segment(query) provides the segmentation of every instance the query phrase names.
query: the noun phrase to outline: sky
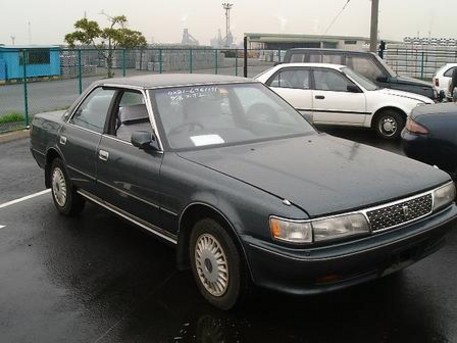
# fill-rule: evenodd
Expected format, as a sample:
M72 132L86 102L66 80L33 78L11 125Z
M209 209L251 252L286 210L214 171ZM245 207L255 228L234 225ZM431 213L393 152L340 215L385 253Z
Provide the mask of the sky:
M110 16L125 15L128 20L128 27L143 33L149 43L179 43L182 38L183 29L188 28L191 35L197 39L201 45L208 45L211 39L217 36L219 28L225 36L225 12L222 6L223 1L233 3L231 13L231 30L236 43L241 42L245 33L276 33L305 34L349 36L369 37L371 0L350 0L345 9L331 27L332 22L347 2L347 0L286 0L276 1L254 0L185 0L148 0L96 0L60 1L52 0L0 0L0 44L12 44L13 38L16 45L35 44L63 44L65 34L72 31L74 23L86 15L88 19L95 20L102 26L107 26L108 20L102 11ZM405 37L457 38L457 28L455 16L457 12L457 0L380 0L379 35L381 39L401 41Z

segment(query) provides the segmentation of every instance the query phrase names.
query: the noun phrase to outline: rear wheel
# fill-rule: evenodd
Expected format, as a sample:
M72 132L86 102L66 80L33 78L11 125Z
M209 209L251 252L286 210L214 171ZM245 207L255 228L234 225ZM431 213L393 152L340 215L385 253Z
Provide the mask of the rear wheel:
M51 191L54 203L55 206L60 213L67 216L73 216L79 214L84 207L85 202L83 198L74 190L66 173L65 168L60 157L53 160L50 171Z
M399 138L402 131L405 125L405 120L400 112L392 109L384 111L377 116L375 120L374 127L379 137L386 139L393 140Z
M248 292L248 279L241 256L234 242L223 226L213 219L209 218L205 218L197 222L194 226L191 234L190 245L190 256L193 274L199 289L204 298L213 305L224 310L228 310L240 303Z

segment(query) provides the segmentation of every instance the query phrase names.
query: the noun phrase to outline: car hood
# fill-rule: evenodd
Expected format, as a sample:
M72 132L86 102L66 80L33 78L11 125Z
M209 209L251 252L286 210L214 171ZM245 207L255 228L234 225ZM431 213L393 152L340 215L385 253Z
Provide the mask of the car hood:
M439 116L445 116L450 118L457 116L457 103L451 102L446 103L440 103L431 105L419 106L414 109L411 114L411 116L414 120L431 117L436 118Z
M398 83L408 85L420 86L428 88L433 88L433 84L430 82L429 82L414 78L400 75L397 75L395 78L397 82Z
M314 217L358 209L405 197L431 188L450 180L447 174L434 168L408 158L357 143L322 134L309 136L254 144L226 147L179 153L182 157L263 190L280 198L286 199L307 212L309 216Z
M393 96L410 99L419 102L430 104L434 102L431 99L421 95L413 93L397 90L385 88L374 91L385 95Z

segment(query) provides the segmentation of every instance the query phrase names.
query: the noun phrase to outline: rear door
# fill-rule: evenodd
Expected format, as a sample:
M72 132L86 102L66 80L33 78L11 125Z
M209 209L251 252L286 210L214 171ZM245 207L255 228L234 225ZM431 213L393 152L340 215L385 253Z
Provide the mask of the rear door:
M104 129L108 111L114 98L114 91L105 89L98 87L93 90L82 102L74 112L67 123L61 128L59 139L59 146L64 158L70 179L75 186L81 189L86 190L92 193L95 192L95 183L97 171L96 166L96 155L101 136Z
M311 70L308 68L293 67L295 68L288 68L282 69L271 78L266 84L287 101L306 117L312 117L313 105L312 91L310 86L311 84Z
M317 124L336 125L363 126L366 116L370 114L366 112L366 102L364 93L360 90L360 92L355 92L348 90L348 87L354 87L359 88L355 84L344 75L337 70L324 68L316 68L313 70L314 90L312 91L313 107L313 122Z

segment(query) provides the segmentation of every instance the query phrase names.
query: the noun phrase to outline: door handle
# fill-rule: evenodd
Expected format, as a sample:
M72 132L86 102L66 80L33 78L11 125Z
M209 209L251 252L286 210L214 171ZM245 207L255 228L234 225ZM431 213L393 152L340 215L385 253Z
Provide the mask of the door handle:
M103 150L99 150L99 159L105 161L107 161L109 157L109 152Z
M315 99L325 99L325 96L321 95L317 95L316 94Z

